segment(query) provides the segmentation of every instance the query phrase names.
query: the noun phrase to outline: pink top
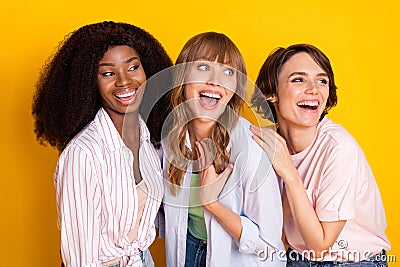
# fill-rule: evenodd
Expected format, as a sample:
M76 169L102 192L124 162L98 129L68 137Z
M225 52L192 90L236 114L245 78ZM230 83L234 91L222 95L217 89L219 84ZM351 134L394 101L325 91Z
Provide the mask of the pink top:
M347 220L346 224L329 252L325 254L324 261L358 261L363 260L379 252L383 249L390 250L390 244L385 234L386 220L382 200L374 176L362 150L354 139L344 128L325 117L319 124L317 128L317 135L310 145L303 151L291 157L303 180L304 187L320 221L330 221ZM308 250L290 214L285 214L284 225L284 230L287 241L291 247L308 258Z
M128 233L129 240L133 241L133 240L137 239L140 222L142 217L146 202L147 196L148 196L147 191L148 190L146 185L142 179L136 186L136 190L138 198L138 217L135 224L134 228Z
M140 256L140 250L146 250L155 238L154 220L160 204L163 193L161 164L159 157L151 143L149 133L144 121L139 117L140 135L139 161L142 178L147 187L147 195L145 202L141 202L134 176L133 167L133 154L123 142L113 123L105 110L101 108L93 120L75 137L71 141L60 155L55 174L55 183L58 214L58 225L61 231L61 249L62 257L66 267L100 267L104 263L120 258L120 267L130 266L141 267L142 263ZM138 224L137 233L134 239L130 235ZM144 203L143 212L140 212L140 203Z

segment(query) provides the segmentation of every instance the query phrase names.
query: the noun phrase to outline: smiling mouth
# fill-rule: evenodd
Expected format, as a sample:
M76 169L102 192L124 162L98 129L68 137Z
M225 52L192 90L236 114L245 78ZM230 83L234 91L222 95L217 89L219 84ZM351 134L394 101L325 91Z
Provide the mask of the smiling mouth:
M135 89L125 89L127 90L120 91L115 94L115 97L120 100L123 101L130 101L136 94L137 90Z
M303 101L298 103L297 102L297 106L304 109L313 110L317 110L319 106L319 102L317 101Z

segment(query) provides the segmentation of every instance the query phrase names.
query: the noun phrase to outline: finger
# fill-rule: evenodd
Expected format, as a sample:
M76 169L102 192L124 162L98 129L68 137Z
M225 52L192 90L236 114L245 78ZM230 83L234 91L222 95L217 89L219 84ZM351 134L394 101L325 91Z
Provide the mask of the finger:
M252 139L257 140L257 143L262 147L264 146L260 141L264 143L269 144L273 139L274 132L271 129L267 128L253 128L254 130L253 129L254 136L252 137L258 137Z
M202 141L200 142L196 141L196 145L198 153L198 157L199 156L197 160L199 164L199 171L203 171L204 170L210 165L210 161L208 159L208 150L207 145L203 142Z
M262 128L264 129L270 129L274 131L276 131L277 127L277 124L271 124L269 125L266 126Z
M270 145L274 143L268 142L266 142L257 136L255 134L252 139L265 151L267 155L271 162L273 159L275 147L273 147Z
M261 131L260 127L258 127L254 125L250 125L250 131L255 135L259 137L261 136Z
M207 199L203 204L209 203L218 199L218 197L225 185L227 180L231 174L233 169L233 165L229 164L224 170L223 172L218 175L217 175L213 166L214 165L210 165L204 172L204 176L209 175L211 174L211 170L213 171L213 175L210 175L214 177L214 178L210 180L206 183L205 182L201 180L200 184L202 188L202 191L205 196L207 196L206 199Z
M266 143L273 145L276 143L278 135L275 130L275 127L273 126L268 126L261 129L261 135L258 137L261 139Z
M214 145L211 139L207 138L199 142L200 144L199 149L201 149L203 166L206 167L210 165L213 161L214 157Z
M256 135L253 135L252 138L261 148L265 150L269 148L268 147L266 143L265 143L263 139L262 139Z
M259 133L264 129L270 129L276 131L277 127L276 128L276 124L272 124L262 127L261 127L251 124L250 126L250 130L254 133Z
M219 180L220 178L224 183L224 185L226 181L231 174L233 170L233 165L231 162L224 170L221 174L220 172L220 176Z
M201 168L199 160L200 156L200 152L199 151L196 142L197 142L196 140L192 148L192 171L195 172L199 172L199 171Z
M250 131L251 129L251 132L265 142L270 142L268 141L272 140L271 135L273 135L275 132L275 126L273 125L269 125L271 126L261 127L251 126Z
M204 170L205 166L204 153L203 147L201 145L199 141L195 141L195 147L197 152L198 158L197 157L198 167L198 171L200 171Z
M217 174L215 168L213 164L210 164L210 165L206 167L199 171L199 178L200 186L204 186L210 183L208 180L208 182L205 180L210 179L207 177L217 177Z

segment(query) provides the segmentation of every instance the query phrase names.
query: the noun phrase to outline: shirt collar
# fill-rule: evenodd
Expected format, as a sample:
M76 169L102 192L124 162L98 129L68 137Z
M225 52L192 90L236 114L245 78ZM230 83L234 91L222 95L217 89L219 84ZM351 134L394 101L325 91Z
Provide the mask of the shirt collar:
M100 108L95 117L94 121L98 129L100 135L104 142L106 146L110 151L114 151L119 149L124 145L123 141L118 132L115 126L107 112L102 108Z
M144 141L150 141L150 133L146 125L146 124L140 114L139 115L139 119L138 119L140 130L140 138L141 142Z
M98 128L101 137L104 141L106 145L111 151L115 151L119 149L125 145L115 126L107 112L102 108L100 108L95 117L94 121ZM150 138L150 134L144 121L140 115L138 120L140 129L140 141L141 143L145 141L149 142Z

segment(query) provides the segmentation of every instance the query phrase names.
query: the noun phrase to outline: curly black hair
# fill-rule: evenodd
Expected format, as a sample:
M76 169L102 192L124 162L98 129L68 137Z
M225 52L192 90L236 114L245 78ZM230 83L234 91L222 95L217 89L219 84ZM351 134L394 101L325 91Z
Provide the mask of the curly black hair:
M58 46L56 52L51 55L42 68L39 79L36 84L36 91L33 99L32 112L35 121L34 130L38 142L43 145L49 144L61 152L71 139L87 125L95 116L101 105L97 76L99 62L110 47L124 45L131 47L139 54L147 79L164 69L172 66L172 61L160 43L150 34L144 30L131 24L108 21L86 25L68 34ZM167 102L168 96L163 96L146 119L154 145L159 143L161 135L161 127L169 106Z

